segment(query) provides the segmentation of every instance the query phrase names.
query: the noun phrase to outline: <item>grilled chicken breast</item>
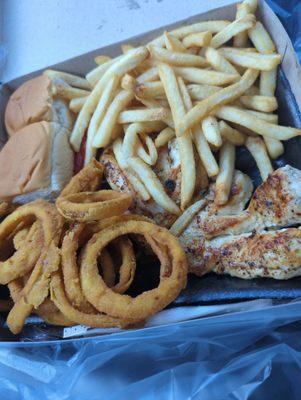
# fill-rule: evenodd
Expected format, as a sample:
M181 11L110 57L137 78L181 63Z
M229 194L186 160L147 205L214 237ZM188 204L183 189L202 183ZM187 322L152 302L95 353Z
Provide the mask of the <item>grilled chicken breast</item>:
M301 242L300 229L293 228L281 229L296 225L301 224L301 171L286 165L272 173L264 183L256 189L247 209L243 210L251 191L242 188L247 186L248 178L242 174L236 172L233 186L237 185L237 178L241 176L240 190L232 191L229 202L231 207L228 213L226 205L220 208L214 205L213 200L209 199L209 205L199 213L181 236L180 240L185 248L190 264L190 271L200 275L212 270L218 273L226 273L243 278L266 277L272 277L278 279L286 279L301 274ZM246 183L242 186L242 176Z

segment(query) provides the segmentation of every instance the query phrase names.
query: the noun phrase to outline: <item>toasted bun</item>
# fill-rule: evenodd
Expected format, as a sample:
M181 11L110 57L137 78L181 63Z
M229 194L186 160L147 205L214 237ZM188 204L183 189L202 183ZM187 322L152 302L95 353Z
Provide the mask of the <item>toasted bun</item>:
M68 141L69 131L57 123L41 122L37 122L23 128L13 134L0 152L0 200L13 199L14 202L24 203L41 197L49 199L55 198L72 177L73 171L73 152Z
M50 122L56 122L69 129L72 129L73 121L71 114L66 103L64 100L58 99L53 99L52 94L52 81L47 75L41 75L26 82L17 89L11 96L8 102L5 113L5 124L8 135L11 136L24 127L35 122L45 121Z

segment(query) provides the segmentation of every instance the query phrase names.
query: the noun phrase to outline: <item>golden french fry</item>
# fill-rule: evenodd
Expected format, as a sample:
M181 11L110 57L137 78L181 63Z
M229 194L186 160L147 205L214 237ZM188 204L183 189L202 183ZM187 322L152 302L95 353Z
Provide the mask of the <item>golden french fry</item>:
M201 199L193 204L184 211L182 215L178 218L170 228L169 231L175 236L179 237L185 230L192 221L196 214L199 212L206 206L207 202L205 199Z
M239 75L239 73L235 67L224 57L221 55L219 51L211 47L208 47L206 51L205 56L208 62L212 67L218 71L230 74L235 74Z
M209 31L215 33L220 31L230 24L230 21L222 20L213 20L211 21L204 21L193 24L187 26L183 26L169 32L171 34L179 39L181 39L188 35L193 33L197 33L205 31ZM158 46L163 47L165 43L164 36L162 35L152 41L149 43Z
M168 114L168 110L162 107L158 108L153 108L137 109L127 110L120 112L118 119L118 123L120 124L124 124L136 122L151 121L161 121L165 118L166 118Z
M53 96L56 96L71 100L75 98L87 97L91 92L87 90L72 87L62 81L61 82L55 81L54 81L52 85L52 92Z
M173 214L179 215L180 211L178 207L174 202L166 193L163 186L160 181L150 167L145 163L138 157L130 157L127 161L132 170L134 170L141 180L145 185L148 191L157 204L158 204L164 209Z
M135 78L128 74L126 74L122 77L121 84L122 89L130 91L133 91L135 86L136 82Z
M172 128L168 127L167 127L161 131L158 135L155 140L155 146L158 148L163 146L167 144L171 139L175 137L175 132Z
M102 55L98 55L100 56L96 56L94 59L94 60L97 65L101 65L109 61L110 60L112 59L108 56Z
M206 70L197 68L189 67L175 67L174 70L178 76L180 76L187 81L193 83L205 84L221 86L226 85L233 82L238 80L239 76L236 74L227 74L220 72Z
M301 136L301 130L299 129L277 125L267 122L241 109L236 107L227 106L223 106L217 110L215 114L218 118L226 120L243 126L259 134L276 139L281 140L287 140L297 136Z
M274 124L278 124L278 115L276 114L267 113L255 111L253 110L245 109L243 110L257 117L266 121Z
M117 75L122 76L126 73L133 69L146 59L149 53L146 47L140 46L142 47L135 48L129 51L121 56L116 58L114 62L103 72L102 69L99 79L99 72L94 72L95 70L86 75L87 80L94 86L96 83L101 85L102 90L112 75ZM100 71L101 67L105 67L111 60L106 63L100 66L96 70Z
M233 178L235 161L235 147L231 142L225 141L220 150L219 159L219 174L217 175L215 187L215 198L214 200L216 204L221 205L226 204L228 200Z
M124 55L125 54L129 52L129 51L134 49L134 46L133 46L129 44L123 44L122 46L121 44L121 49Z
M196 126L192 128L193 136L193 140L194 142L199 155L206 170L209 177L213 177L217 175L219 171L219 167L217 163L209 145L204 135L200 126Z
M161 107L161 103L157 100L153 99L146 99L140 98L141 103L143 104L147 107L151 109L155 108L159 108ZM166 125L167 125L173 129L175 129L175 125L170 111L169 109L165 108L166 112L166 115L163 119L162 117L162 121L166 123ZM166 105L169 106L169 104Z
M148 47L151 54L154 58L164 63L171 65L177 66L198 67L202 67L208 65L207 61L202 57L197 55L193 55L188 53L183 53L171 51L160 47L149 45Z
M240 102L246 107L256 110L266 112L271 112L275 111L278 107L277 99L275 97L269 96L262 96L260 95L248 96L245 95L240 97Z
M114 99L109 106L97 131L94 137L92 144L93 147L99 148L107 146L110 142L112 138L112 132L116 123L121 112L129 103L133 98L133 93L126 91L122 90L116 95Z
M69 108L72 112L77 113L79 113L87 99L87 95L86 97L75 98L70 101L69 104Z
M249 37L253 43L255 47L260 53L269 54L273 53L277 50L269 34L266 30L261 22L257 21L256 23L248 32Z
M82 108L79 113L70 136L70 143L75 151L78 152L80 148L83 137L89 124L91 118L96 108L103 90L103 86L101 81L99 81L90 94L87 98Z
M251 28L255 25L256 19L254 15L253 14L249 14L241 18L235 20L214 36L211 41L210 46L214 48L218 48L219 47L228 41L233 37L241 32L243 32Z
M236 20L244 17L248 14L255 13L257 6L258 1L256 0L246 0L241 3L238 3L237 6ZM243 31L235 35L233 42L234 47L246 47L248 40L248 35L246 31Z
M245 137L242 133L228 125L227 123L223 121L219 121L219 127L221 136L231 143L238 146L243 145L245 141Z
M119 166L122 170L125 175L128 179L134 190L136 191L143 201L147 201L150 199L150 195L145 187L145 185L140 181L138 177L128 170L128 168L126 160L124 156L122 139L120 138L119 138L114 141L113 145L113 149L114 155Z
M193 33L191 34L186 36L183 40L183 44L185 48L190 48L196 46L196 47L200 47L209 46L212 38L212 32L208 31L203 32Z
M87 81L89 82L92 87L94 87L96 84L108 69L119 60L124 56L122 55L119 56L113 59L110 59L106 62L101 64L89 72L86 76Z
M252 86L256 79L258 75L258 71L254 70L247 70L246 72L237 83L222 89L216 93L205 99L195 106L187 113L185 117L181 122L179 129L179 134L183 134L186 130L195 125L201 121L212 111L217 107L231 102L241 96L248 88Z
M180 53L187 53L187 49L186 48L179 39L168 32L164 32L164 37L166 49L172 51Z
M165 97L165 93L163 85L161 81L155 81L153 82L148 82L141 84L136 85L134 89L134 91L137 97L142 98L150 98Z
M137 83L141 84L143 83L155 81L157 80L159 76L158 74L158 70L157 66L154 66L144 72L136 78Z
M267 137L263 137L269 155L272 159L276 159L277 158L284 153L284 147L282 142L276 139L271 138Z
M189 84L187 87L190 96L192 100L202 100L210 96L220 90L222 87L210 85L193 84Z
M117 88L119 84L120 80L119 76L113 75L104 89L102 93L99 101L90 121L90 122L87 134L86 150L85 157L85 165L87 164L95 157L97 150L96 148L92 146L95 137L99 127L116 93Z
M191 131L186 131L188 132L181 137L178 137L177 140L179 145L181 164L181 210L185 209L190 202L193 196L195 188L196 176L196 169L195 164L194 151L191 136ZM186 111L192 107L191 100L187 89L183 80L180 76L177 81L178 83L180 94Z
M70 86L80 88L80 89L91 90L91 86L87 80L83 78L69 73L48 69L43 72L43 74L48 76L49 78L54 80L56 79L60 79L64 81L70 85Z
M157 162L158 156L157 150L153 141L150 137L145 134L148 132L152 132L152 129L148 130L147 125L143 125L143 123L134 123L130 124L126 130L123 143L123 147L124 155L126 159L130 157L138 155L144 162L150 165L153 165ZM147 153L140 140L141 137L148 151Z
M273 172L273 168L269 157L263 140L259 137L248 137L245 144L247 148L253 157L255 161L260 172L261 177L263 181L267 179L268 175Z
M227 47L219 49L224 57L234 63L242 66L248 68L252 68L263 71L269 71L276 67L281 61L281 56L278 54L266 54L256 53L252 51L247 51L244 49L240 49L234 48Z
M275 68L269 71L261 71L260 78L260 95L267 96L273 96L275 95L277 76L277 68Z
M212 116L208 116L202 120L202 130L204 135L208 142L212 144L217 147L220 147L222 144L222 139L220 131L218 122L216 118Z

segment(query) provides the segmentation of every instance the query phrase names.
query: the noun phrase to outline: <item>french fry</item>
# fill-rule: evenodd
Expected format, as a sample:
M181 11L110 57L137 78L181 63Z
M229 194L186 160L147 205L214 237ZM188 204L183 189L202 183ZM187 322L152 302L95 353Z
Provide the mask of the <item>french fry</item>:
M150 98L165 97L165 93L162 82L160 81L156 81L152 82L148 82L141 84L136 85L134 89L135 94L140 98Z
M144 72L136 78L137 83L141 84L143 83L155 81L157 80L159 76L158 74L158 70L157 66L154 66Z
M215 187L215 200L214 198L215 203L219 205L223 205L227 203L229 196L230 191L233 178L235 161L235 147L231 142L225 141L220 150L219 159L219 174L217 175Z
M207 116L209 117L204 118L202 122L202 130L204 135L208 142L212 144L217 147L220 147L222 144L222 139L220 131L218 122L215 117L211 116Z
M197 214L207 205L207 201L205 199L201 199L193 204L184 211L182 215L178 218L170 228L169 231L175 236L179 237L191 223L195 216Z
M274 53L276 50L276 48L269 34L266 30L261 22L257 21L256 23L248 32L249 37L257 50L261 53L268 54Z
M274 124L278 124L278 115L276 114L266 113L252 110L246 109L243 110L246 111L251 114L257 117L266 121Z
M263 140L259 137L248 137L245 144L247 148L253 157L256 163L263 181L267 179L268 175L273 172L273 168L270 160Z
M258 75L258 71L254 70L247 70L245 74L241 78L238 82L221 90L216 93L205 99L195 106L187 113L185 117L181 122L179 129L179 135L183 134L186 130L200 122L212 111L217 107L231 102L241 96L248 88L252 86L256 79Z
M292 138L297 136L301 136L301 130L299 129L277 125L267 122L241 109L236 107L227 106L223 106L217 110L215 114L218 118L227 120L228 121L239 124L261 135L269 137L280 140L288 140Z
M196 46L196 47L200 47L209 46L212 38L212 32L208 31L203 32L193 33L191 34L186 36L183 40L183 44L185 48L190 48Z
M158 148L163 146L167 144L171 139L175 137L175 132L172 128L168 127L166 127L159 133L155 140L155 146Z
M164 36L165 44L167 50L176 52L181 53L187 53L187 49L186 48L179 39L168 32L164 32Z
M230 21L222 20L214 20L210 21L204 21L189 25L178 28L169 32L171 34L179 39L181 39L188 35L193 33L197 33L205 31L209 31L215 33L220 31L230 24ZM163 47L165 43L164 36L162 35L152 41L149 43L158 46Z
M55 81L54 81L52 85L52 92L53 96L56 96L71 100L75 98L79 98L88 96L91 92L87 90L72 87L62 81L61 82Z
M214 36L211 41L210 46L214 48L218 48L219 47L228 41L233 37L241 32L243 32L251 28L255 25L256 20L254 15L253 14L249 14L241 18L235 20Z
M240 49L227 47L219 49L225 58L238 65L248 68L252 68L257 69L263 71L269 71L276 67L281 61L281 56L278 54L264 54L256 53L252 51L248 51Z
M206 84L210 85L223 86L238 80L239 76L236 74L227 74L220 72L206 70L197 68L189 67L175 67L174 70L178 76L180 76L187 81L193 83Z
M227 123L223 121L219 121L219 125L220 133L224 139L235 145L239 146L243 145L245 141L245 137L242 133L228 125Z
M189 203L193 195L195 184L195 164L192 143L189 130L183 135L183 139L178 140L180 153L181 165L181 208L184 209ZM170 106L175 126L175 131L177 136L177 126L179 125L179 121L183 118L186 112L185 107L179 86L179 82L183 89L184 81L178 81L172 68L165 64L159 65L159 75L164 87L165 92Z
M148 132L152 132L152 129L149 130L147 125L143 125L143 123L134 123L130 124L126 130L123 143L123 147L124 155L126 159L130 157L138 155L144 162L150 165L153 165L157 162L158 156L157 150L153 141L150 137L145 134ZM148 151L147 153L140 140L140 136L144 143Z
M210 85L192 84L188 84L187 87L189 93L192 100L202 100L210 96L218 91L222 89L222 87Z
M148 48L152 56L159 61L166 63L170 65L178 66L197 67L202 67L208 65L207 61L201 56L171 51L157 46L149 45Z
M108 56L102 55L98 55L100 56L96 56L94 59L94 60L97 65L101 65L109 61L110 60L112 59Z
M152 109L153 108L160 108L161 106L160 102L158 100L152 99L146 99L140 98L141 103L145 105L147 107ZM165 108L166 112L166 115L163 119L162 117L162 121L166 123L166 125L167 125L173 129L175 129L175 125L173 120L172 115L169 109Z
M123 55L121 55L115 58L111 59L110 59L106 62L101 64L92 70L87 74L86 73L86 78L92 87L94 87L96 84L104 74L110 67L121 59L122 59Z
M245 95L257 95L261 94L258 87L253 85L253 86L250 87L245 93ZM267 73L265 72L261 72L260 77L262 73Z
M284 153L284 147L282 142L276 139L265 137L263 137L269 155L272 159L276 159L277 158Z
M130 157L127 161L132 170L138 175L140 179L145 185L148 191L157 204L158 204L164 209L172 214L179 215L180 211L178 207L175 203L166 193L163 186L152 169L138 157Z
M100 79L99 77L99 73L92 72L96 70L92 70L86 77L93 86L98 82L97 85L100 84L102 90L112 75L117 75L122 76L126 73L133 69L148 57L148 51L146 47L140 46L142 47L135 48L124 54L120 57L117 57L115 60L103 74L103 70ZM107 63L98 67L98 69L107 65ZM112 62L110 60L108 63Z
M96 108L100 98L103 90L103 86L101 81L99 81L92 91L88 97L79 113L70 136L70 142L74 150L74 151L78 152L80 148L83 137L88 126L91 118Z
M121 81L121 85L122 89L130 91L133 91L136 83L136 81L134 77L128 74L126 74L122 77Z
M233 46L236 47L246 47L248 39L248 36L247 31L242 31L234 36L233 41ZM244 2L240 3L238 3L236 7L237 7L236 16L236 20L240 19L246 16L251 13L251 11L249 5Z
M209 145L204 135L200 126L196 126L192 128L193 136L193 140L196 147L198 153L206 170L209 177L213 177L217 175L219 171L219 167L217 163Z
M101 123L94 137L92 144L93 147L100 148L107 146L110 142L112 138L112 132L116 123L117 123L118 117L121 112L129 103L134 97L133 93L127 91L121 90L115 97L109 106Z
M275 95L277 76L277 68L275 68L269 71L261 71L260 78L260 95L267 96L273 96Z
M208 47L206 51L205 56L208 62L212 67L218 71L230 74L235 74L239 75L238 71L237 70L226 58L221 55L219 51L211 47Z
M120 114L118 118L118 123L121 124L131 123L135 122L152 121L161 121L165 118L166 118L168 114L168 110L162 107L158 108L153 108L137 109L127 110L120 112Z
M55 79L60 79L64 81L70 85L70 86L80 88L80 89L91 90L91 86L87 80L81 77L72 74L54 70L48 69L43 72L43 74L54 80Z
M245 95L240 97L240 100L242 104L246 107L256 110L266 112L271 112L275 111L278 107L277 99L275 97L269 96L256 95L252 96L247 96Z
M124 156L122 139L120 138L119 138L114 141L113 145L113 149L114 155L119 166L122 170L125 175L128 179L133 188L140 196L143 201L148 201L151 197L144 184L140 181L138 177L128 170L128 168L126 160Z
M121 44L121 49L124 55L125 54L129 52L129 51L134 49L134 46L133 46L129 44L123 44L122 46Z
M116 93L116 91L120 81L120 79L117 75L113 75L109 81L101 95L100 99L90 121L90 122L87 134L86 150L85 157L85 165L89 163L95 155L98 150L94 147L92 145L94 138L103 119Z
M86 97L75 98L70 101L69 104L69 108L72 112L77 113L79 113L87 99L87 95Z

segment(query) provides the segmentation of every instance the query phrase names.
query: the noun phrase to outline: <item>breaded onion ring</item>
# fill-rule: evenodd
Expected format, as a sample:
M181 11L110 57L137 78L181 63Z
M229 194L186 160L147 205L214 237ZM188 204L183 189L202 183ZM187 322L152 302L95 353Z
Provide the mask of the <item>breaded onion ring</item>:
M104 218L122 214L129 209L132 202L132 198L130 194L112 191L113 190L103 190L96 192L84 192L71 194L57 199L56 204L58 210L66 219L74 221L85 222L93 222Z
M66 186L61 193L60 198L71 194L89 191L95 191L100 187L104 169L103 165L94 159L90 163L86 165L83 169L74 176Z
M129 318L138 319L136 318L145 319L162 309L175 299L186 283L187 269L187 263L185 255L177 239L165 229L147 222L130 220L119 224L114 225L94 234L83 250L81 260L80 274L82 290L86 298L98 311L120 318L125 315ZM134 298L116 293L106 285L99 273L97 263L98 256L107 245L113 240L120 236L133 233L144 235L146 239L150 236L156 243L156 253L159 247L161 254L157 254L160 260L164 259L169 261L161 264L160 277L160 282L158 287L143 293Z

